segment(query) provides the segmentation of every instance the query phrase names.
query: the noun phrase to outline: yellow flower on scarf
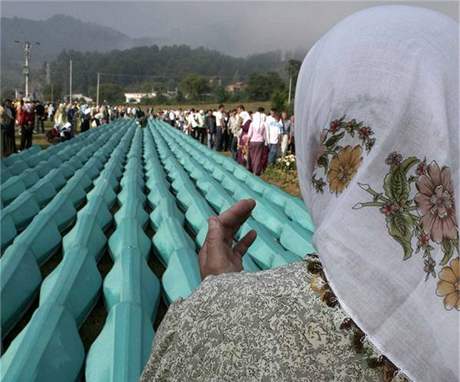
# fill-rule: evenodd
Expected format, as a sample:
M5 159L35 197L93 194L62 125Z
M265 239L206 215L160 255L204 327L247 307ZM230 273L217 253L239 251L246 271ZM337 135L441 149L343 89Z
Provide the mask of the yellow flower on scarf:
M332 159L327 176L329 184L329 188L331 192L335 192L337 194L341 193L348 185L353 177L357 173L358 169L362 162L362 149L360 145L358 145L353 148L351 146L347 146L339 151L336 156Z
M447 310L452 310L454 307L456 310L460 310L460 258L457 257L450 262L450 266L446 266L440 271L439 276L440 281L438 283L436 292L439 297L444 297L444 305Z

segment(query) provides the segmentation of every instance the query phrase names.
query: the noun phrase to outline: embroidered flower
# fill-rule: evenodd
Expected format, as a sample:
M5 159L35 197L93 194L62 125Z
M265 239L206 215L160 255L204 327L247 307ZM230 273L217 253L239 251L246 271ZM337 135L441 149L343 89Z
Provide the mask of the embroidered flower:
M322 178L318 178L318 180L314 175L312 178L312 182L314 187L317 192L322 193L324 192L324 188L326 185L326 184Z
M382 208L381 206L380 210L385 216L389 216L397 212L400 208L400 206L394 203L390 204L385 204Z
M329 131L334 134L335 133L340 129L341 125L341 120L335 120L330 123Z
M329 184L329 188L331 192L340 193L347 187L353 177L357 172L359 167L362 162L362 147L358 145L353 148L351 146L347 146L338 152L336 156L332 159L327 176Z
M365 140L369 138L372 132L372 130L368 127L363 127L358 130L359 137L360 139Z
M383 191L379 192L367 184L358 183L360 187L372 197L370 201L356 203L353 208L357 210L367 207L378 207L381 213L385 215L385 222L390 236L401 245L405 260L409 259L413 254L422 253L423 267L426 282L431 275L435 279L438 273L439 279L436 292L438 296L444 297L444 305L446 310L460 310L460 259L456 258L450 262L450 266L446 266L453 256L455 250L459 253L458 242L458 230L455 212L455 205L453 187L449 166L441 167L434 161L427 165L426 158L422 161L414 156L404 158L397 152L393 152L387 157L385 162L392 167L383 179ZM443 254L442 258L438 256L437 249ZM436 273L438 266L443 269ZM416 247L414 252L414 243Z
M374 133L370 127L364 125L362 121L359 122L355 119L345 120L345 115L330 122L328 128L321 130L318 146L312 152L313 166L311 179L314 190L319 193L323 193L327 184L329 185L329 190L337 195L342 192L347 187L362 161L362 153L365 151L369 153L376 141L373 137ZM345 145L343 140L352 140L355 144ZM324 183L326 179L328 183Z
M396 152L393 152L389 154L385 161L386 164L390 166L396 166L402 163L402 156L400 153Z
M424 232L429 233L431 238L434 242L439 243L445 239L455 240L457 237L457 226L455 214L455 208L453 187L450 172L448 167L443 167L442 170L434 160L428 167L426 175L421 175L417 180L416 185L418 192L415 198L416 203L422 217L421 221Z
M426 158L424 161L419 163L416 170L416 173L418 176L425 175L427 171L427 169Z
M427 234L423 232L418 236L418 242L420 247L422 248L426 248L429 244L430 240L430 236Z
M436 294L441 297L444 297L444 305L447 310L452 310L454 307L456 310L460 310L460 259L458 257L450 261L450 266L446 266L440 271L439 276L440 281L438 282L437 287Z

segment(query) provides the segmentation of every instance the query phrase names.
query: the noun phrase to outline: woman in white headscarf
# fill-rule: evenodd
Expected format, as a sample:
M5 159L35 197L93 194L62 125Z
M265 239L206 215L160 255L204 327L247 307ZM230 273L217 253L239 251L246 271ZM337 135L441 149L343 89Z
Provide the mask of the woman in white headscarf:
M296 136L298 169L303 198L310 209L317 229L314 236L319 258L273 270L250 274L241 272L241 257L256 235L252 232L232 249L231 237L255 206L253 201L242 201L218 217L211 218L206 242L200 253L200 266L204 279L199 289L190 297L171 306L157 333L151 357L141 380L292 381L359 381L390 380L404 374L412 380L446 382L459 380L460 269L458 245L458 210L454 196L459 190L458 47L458 24L447 17L421 8L390 6L371 8L346 18L315 44L304 61L298 81L296 99ZM390 360L400 371L390 368Z

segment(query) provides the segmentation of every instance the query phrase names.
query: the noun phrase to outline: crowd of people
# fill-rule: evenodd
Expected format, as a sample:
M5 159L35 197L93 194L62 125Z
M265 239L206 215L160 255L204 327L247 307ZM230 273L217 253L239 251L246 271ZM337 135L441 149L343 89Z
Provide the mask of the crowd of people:
M288 151L295 153L294 130L294 116L290 116L285 112L279 112L272 108L267 116L263 107L258 108L255 112L247 111L243 105L231 110L227 111L224 105L220 105L217 109L204 111L192 109L188 110L164 110L154 116L171 125L205 144L211 149L218 151L230 151L234 159L255 174L260 175L268 165L274 164L279 156L285 156Z
M27 149L32 145L34 134L46 134L47 140L51 143L55 143L72 138L77 131L84 132L91 128L105 124L117 118L139 118L140 107L100 105L96 106L79 102L65 102L57 104L51 103L44 103L37 100L31 100L27 98L17 100L6 99L0 106L0 118L2 145L2 156L6 156L21 150ZM51 128L45 131L45 121L51 122ZM20 146L16 145L16 134L20 134Z

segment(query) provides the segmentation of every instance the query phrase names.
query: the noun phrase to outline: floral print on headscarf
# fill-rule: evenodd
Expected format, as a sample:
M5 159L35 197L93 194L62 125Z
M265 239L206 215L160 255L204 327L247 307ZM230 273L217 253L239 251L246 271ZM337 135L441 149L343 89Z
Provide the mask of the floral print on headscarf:
M354 119L345 122L345 115L342 118L332 121L327 129L323 129L321 133L319 146L316 154L315 165L312 177L312 183L316 192L323 193L326 186L328 186L330 192L338 195L344 191L357 172L363 160L362 154L365 150L368 154L375 143L374 133L370 127L365 126L363 122L358 122ZM342 141L346 136L350 137L355 141L354 145L341 146Z
M453 258L455 252L459 255L459 245L458 228L455 211L454 190L449 167L445 166L441 167L435 160L428 165L426 159L422 160L415 157L404 158L399 152L393 152L387 158L385 162L390 168L383 182L383 192L376 191L370 185L364 184L358 185L372 197L371 201L358 203L352 208L359 209L366 207L377 207L384 216L389 235L400 244L404 252L403 260L407 260L415 254L422 253L425 276L426 281L430 276L439 278L436 294L443 298L445 310L460 309L460 270L459 257ZM441 250L442 258L436 260L433 253L437 245ZM443 267L436 276L436 264Z

